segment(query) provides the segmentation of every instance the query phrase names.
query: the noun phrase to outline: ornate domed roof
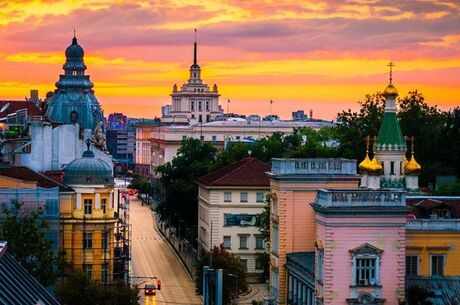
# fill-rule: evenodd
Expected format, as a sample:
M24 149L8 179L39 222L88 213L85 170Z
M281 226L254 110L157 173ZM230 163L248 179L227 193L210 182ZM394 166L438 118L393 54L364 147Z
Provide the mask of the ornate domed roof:
M421 165L416 161L413 152L410 159L406 164L405 163L404 170L405 174L411 176L419 175L421 169Z
M374 154L374 156L369 165L369 169L368 171L370 175L380 175L383 169L382 165L377 159Z
M67 48L65 52L67 59L80 59L84 57L84 51L82 47L78 44L77 39L76 37L73 37L71 45L67 47Z
M399 93L395 86L391 83L385 88L385 89L383 93L384 97L389 98L396 98L396 95L397 97Z
M372 163L369 157L368 153L366 153L366 155L364 159L359 165L359 170L361 174L368 174L370 170L372 167Z
M94 153L90 150L88 144L88 149L83 153L82 158L76 159L71 162L65 166L64 171L64 183L71 185L98 185L102 184L105 185L114 183L113 177L112 170L111 166L99 158L95 158Z

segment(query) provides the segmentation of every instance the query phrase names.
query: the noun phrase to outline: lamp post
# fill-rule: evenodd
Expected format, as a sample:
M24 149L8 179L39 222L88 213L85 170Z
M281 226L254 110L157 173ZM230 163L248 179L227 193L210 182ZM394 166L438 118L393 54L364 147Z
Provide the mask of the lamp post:
M238 276L234 274L229 273L228 276L236 278L235 279L235 299L239 298L238 297Z

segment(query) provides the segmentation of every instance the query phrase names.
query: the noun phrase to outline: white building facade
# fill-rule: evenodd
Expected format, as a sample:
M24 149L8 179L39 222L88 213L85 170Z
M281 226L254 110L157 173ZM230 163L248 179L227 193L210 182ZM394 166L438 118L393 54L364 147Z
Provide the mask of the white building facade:
M248 281L255 282L260 281L264 268L263 263L258 254L266 252L266 246L263 238L258 228L261 214L265 205L265 196L269 191L268 179L264 173L270 169L269 165L259 160L249 157L241 161L203 177L199 178L198 237L199 252L208 251L213 247L222 245L228 251L238 256L242 265L246 272Z

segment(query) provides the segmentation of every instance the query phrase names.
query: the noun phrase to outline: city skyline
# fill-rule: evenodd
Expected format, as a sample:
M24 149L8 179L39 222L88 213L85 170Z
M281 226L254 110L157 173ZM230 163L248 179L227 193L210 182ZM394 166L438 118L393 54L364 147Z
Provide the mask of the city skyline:
M220 104L227 110L226 100L231 99L230 112L270 114L269 100L273 100L272 111L287 119L296 109L313 110L315 117L331 119L342 109L358 109L357 101L363 99L365 94L383 91L388 81L388 61L396 62L394 81L402 97L415 88L424 94L428 103L448 109L458 105L460 81L456 76L460 70L460 33L458 26L460 19L460 5L454 1L413 1L390 5L382 1L333 1L296 3L284 1L273 4L266 2L251 3L236 1L221 3L206 1L195 2L167 1L160 4L114 0L88 1L83 5L74 1L35 1L1 2L0 25L0 99L23 98L32 89L39 89L41 97L54 90L65 59L64 50L70 43L75 26L79 42L85 50L85 62L95 86L96 93L105 113L122 112L130 116L147 117L159 116L163 105L168 104L174 83L180 85L188 80L188 69L193 60L193 28L198 28L198 62L202 68L204 82L218 85L221 96Z

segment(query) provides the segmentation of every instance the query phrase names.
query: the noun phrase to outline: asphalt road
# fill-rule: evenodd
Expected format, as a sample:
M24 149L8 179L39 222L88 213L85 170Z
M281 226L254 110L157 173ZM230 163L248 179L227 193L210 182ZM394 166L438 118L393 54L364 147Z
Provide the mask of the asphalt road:
M141 290L141 296L142 304L149 305L172 305L176 304L193 305L202 305L200 297L196 296L194 283L188 276L181 263L167 243L155 229L154 224L154 219L150 210L147 206L141 206L140 200L134 199L130 199L130 222L132 225L132 269L133 283L140 283L144 281L155 284L156 280L145 279L137 277L156 277L161 280L161 291L157 291L156 296L144 296L143 290ZM144 284L139 287L143 288Z

